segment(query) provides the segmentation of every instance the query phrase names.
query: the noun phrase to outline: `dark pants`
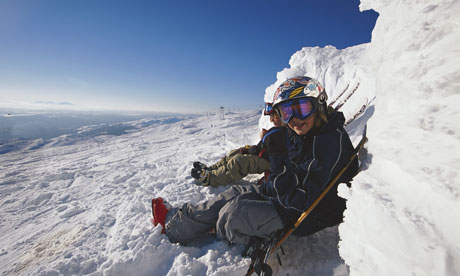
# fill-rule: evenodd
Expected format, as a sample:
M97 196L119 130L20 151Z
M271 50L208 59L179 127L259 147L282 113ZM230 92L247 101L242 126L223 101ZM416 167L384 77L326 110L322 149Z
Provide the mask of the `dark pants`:
M179 209L172 210L172 216L167 220L166 229L166 233L171 241L186 244L204 235L214 228L219 239L225 239L232 243L243 244L249 243L250 237L255 236L263 238L268 238L270 234L278 230L283 229L283 224L272 202L267 200L260 196L259 191L259 186L255 185L235 185L225 191L214 199L208 201L197 205L186 203Z

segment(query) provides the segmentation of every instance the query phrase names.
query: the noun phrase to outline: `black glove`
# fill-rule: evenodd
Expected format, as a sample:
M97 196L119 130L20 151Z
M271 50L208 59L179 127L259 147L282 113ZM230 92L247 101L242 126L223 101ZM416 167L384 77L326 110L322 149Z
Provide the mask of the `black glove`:
M269 129L267 133L263 136L262 142L266 150L269 154L283 154L288 152L288 132L286 128L287 127L274 127L270 129Z
M258 155L261 149L258 149L260 148L256 145L252 145L254 146L251 146L247 149L248 153L249 154L254 155Z
M238 152L242 154L249 154L248 149L249 146L244 146L246 147L242 147L238 149Z

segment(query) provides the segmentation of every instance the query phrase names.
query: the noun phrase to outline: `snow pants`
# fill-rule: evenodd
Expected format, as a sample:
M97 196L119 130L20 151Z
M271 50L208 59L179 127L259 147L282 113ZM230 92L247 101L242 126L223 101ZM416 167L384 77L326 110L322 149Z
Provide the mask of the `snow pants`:
M196 205L189 203L184 204L180 209L173 210L172 216L168 216L166 223L166 234L172 242L178 242L182 244L188 243L208 233L211 229L215 228L217 238L226 240L232 243L241 244L248 244L251 236L255 236L263 238L268 238L271 233L284 228L283 222L271 201L264 199L259 193L259 186L255 185L234 185L215 198L204 203Z
M213 165L209 167L208 177L203 184L215 187L229 184L235 181L240 180L249 174L260 174L270 169L270 165L269 161L256 155L246 154L241 154L238 149L230 152L230 153Z

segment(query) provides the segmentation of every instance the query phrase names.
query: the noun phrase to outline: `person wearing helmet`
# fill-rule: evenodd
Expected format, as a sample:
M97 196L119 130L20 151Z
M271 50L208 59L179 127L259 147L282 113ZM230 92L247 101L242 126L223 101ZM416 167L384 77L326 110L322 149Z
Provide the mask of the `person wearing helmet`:
M215 187L226 185L242 179L250 174L260 174L266 172L270 169L269 157L268 156L263 148L261 141L256 145L248 145L231 151L216 163L210 166L198 161L194 162L191 171L191 176L196 179L196 185L209 186ZM271 103L266 103L264 109L264 115L270 116L270 120L275 127L280 127L282 124L281 120L276 112L271 112L273 111ZM266 128L261 130L261 140L267 132Z
M327 107L327 95L323 86L316 80L309 77L302 76L286 80L280 85L274 96L273 107L279 115L281 119L288 127L287 131L291 145L288 151L283 143L285 139L278 128L273 128L274 135L265 137L265 144L270 155L271 169L270 181L265 182L261 188L261 192L271 198L276 206L285 226L290 226L296 222L300 214L311 206L325 187L350 160L354 149L349 137L343 126L345 120L343 114ZM337 183L293 234L300 235L309 235L327 227L335 225L342 221L345 208L345 200L337 195ZM349 183L357 173L359 161L355 160L337 182L340 183ZM285 157L289 150L290 160Z
M182 207L167 207L161 198L154 199L153 206L154 224L161 224L170 241L185 244L210 233L213 228L217 238L240 244L248 244L252 237L267 238L274 232L291 227L303 212L310 207L327 185L349 161L353 151L353 146L343 126L344 122L343 114L327 108L327 95L322 85L313 78L302 76L286 80L279 86L274 96L273 108L287 127L273 127L264 135L262 142L270 160L270 177L260 185L234 185L213 199L200 204L185 203ZM345 204L345 200L337 196L337 183L293 234L302 235L309 235L327 227L341 223ZM340 178L338 183L348 183L357 172L358 164L356 160Z

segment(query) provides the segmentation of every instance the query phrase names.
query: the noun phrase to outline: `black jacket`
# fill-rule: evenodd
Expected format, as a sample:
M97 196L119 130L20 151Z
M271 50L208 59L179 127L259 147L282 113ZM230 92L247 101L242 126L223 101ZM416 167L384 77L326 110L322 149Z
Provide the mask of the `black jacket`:
M302 212L309 208L323 190L337 174L349 161L354 149L347 133L343 128L344 118L342 112L333 112L328 118L328 122L317 129L313 129L304 136L299 136L289 129L290 142L288 155L270 155L271 173L268 181L264 182L261 190L263 195L273 201L286 227L292 226L297 220ZM321 229L341 222L345 208L345 200L337 195L337 183L323 199L310 215L295 232L299 235L311 234L309 221L320 222ZM358 161L357 158L337 182L344 183L349 182L358 170Z

